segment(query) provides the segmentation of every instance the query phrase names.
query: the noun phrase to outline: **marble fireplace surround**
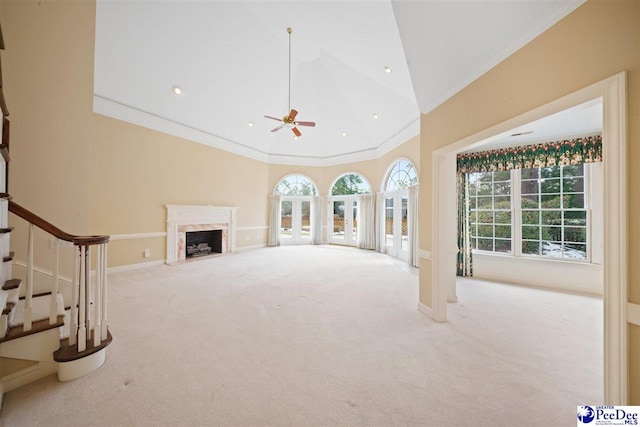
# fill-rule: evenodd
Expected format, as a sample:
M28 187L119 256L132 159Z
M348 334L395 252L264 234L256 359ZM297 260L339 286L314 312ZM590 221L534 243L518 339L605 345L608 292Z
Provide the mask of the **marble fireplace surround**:
M223 207L207 205L166 205L167 211L167 252L166 263L170 264L186 260L185 246L186 242L186 233L192 231L222 230L222 253L232 252L235 247L235 226L237 207Z

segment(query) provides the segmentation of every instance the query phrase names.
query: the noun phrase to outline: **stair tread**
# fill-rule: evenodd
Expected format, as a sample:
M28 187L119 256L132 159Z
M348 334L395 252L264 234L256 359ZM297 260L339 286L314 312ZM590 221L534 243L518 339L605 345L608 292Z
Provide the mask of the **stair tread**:
M44 295L46 296L36 297L32 299L32 323L40 320L49 319L50 311L51 295ZM9 327L12 328L23 324L24 320L25 300L20 300L16 306L12 316L9 319ZM65 313L62 295L56 295L57 309L57 316L64 316Z
M13 251L11 251L8 256L4 256L3 258L3 262L8 262L12 261L15 254L15 252Z
M11 279L6 281L2 288L4 290L8 290L18 288L22 284L22 280L20 279Z
M32 329L29 331L23 331L22 325L15 327L9 328L5 337L0 339L0 343L8 341L37 333L56 328L58 328L64 324L64 316L58 316L57 320L55 324L51 325L48 318L41 320L32 322Z
M16 288L14 288L7 291L7 298L6 303L7 305L11 304L15 306L16 305L17 305L19 301L20 287Z

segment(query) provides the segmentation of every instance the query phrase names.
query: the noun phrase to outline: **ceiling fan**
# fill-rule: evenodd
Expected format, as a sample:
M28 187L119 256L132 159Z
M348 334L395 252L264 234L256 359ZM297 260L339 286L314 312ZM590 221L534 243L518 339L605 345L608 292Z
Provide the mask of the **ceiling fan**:
M288 83L289 91L288 96L289 103L288 105L290 112L282 118L278 118L265 115L264 117L281 122L283 123L270 131L275 132L285 127L290 128L294 134L296 139L301 136L301 132L297 128L297 126L302 126L315 127L316 123L311 121L299 121L295 120L298 113L296 110L291 108L291 39L292 29L287 27L287 31L289 35L289 79Z

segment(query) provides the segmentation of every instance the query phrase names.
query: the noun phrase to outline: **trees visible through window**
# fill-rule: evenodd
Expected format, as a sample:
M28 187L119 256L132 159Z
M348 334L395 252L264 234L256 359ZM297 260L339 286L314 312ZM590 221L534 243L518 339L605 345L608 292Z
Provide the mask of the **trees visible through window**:
M589 225L585 199L585 168L583 164L535 168L527 168L510 171L480 172L469 174L470 221L470 235L473 249L477 250L577 260L584 260L588 258L587 238ZM513 216L520 220L519 241L514 241ZM520 197L512 197L514 186L518 193Z
M367 181L362 175L354 173L349 173L343 175L336 181L331 190L331 195L349 195L371 193L371 187Z
M274 194L282 196L313 196L317 195L317 190L315 186L307 177L300 175L289 175L281 180L276 187Z
M511 189L511 178L509 170L498 172L488 172L470 173L469 178L470 216L470 235L473 249L497 252L505 252L510 253L512 249Z
M585 205L584 164L559 166L521 170L522 245L522 254L540 255L550 257L583 260L587 259L587 212Z

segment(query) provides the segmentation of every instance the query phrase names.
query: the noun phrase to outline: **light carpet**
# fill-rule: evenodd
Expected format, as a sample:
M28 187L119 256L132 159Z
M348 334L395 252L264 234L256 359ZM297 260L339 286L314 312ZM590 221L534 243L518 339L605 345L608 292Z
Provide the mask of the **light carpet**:
M0 422L8 426L96 425L247 426L570 426L576 424L576 405L602 403L602 300L593 298L472 280L459 280L459 304L449 304L449 323L437 324L418 311L418 271L391 257L369 251L333 246L272 247L205 259L176 266L160 266L109 275L109 322L114 341L108 348L106 365L87 376L69 383L60 383L52 376L6 394Z

